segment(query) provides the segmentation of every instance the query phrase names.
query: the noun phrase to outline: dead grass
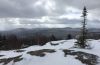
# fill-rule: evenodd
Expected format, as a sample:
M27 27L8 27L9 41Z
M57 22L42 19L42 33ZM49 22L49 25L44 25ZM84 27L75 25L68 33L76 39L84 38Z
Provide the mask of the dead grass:
M92 54L79 51L75 52L74 50L65 50L67 49L63 50L63 51L65 54L65 56L70 55L77 56L75 58L79 60L83 63L87 65L96 65L98 62L98 56Z
M17 62L22 60L24 58L21 58L22 55L19 56L10 58L8 58L0 59L0 63L5 63L2 65L7 65L8 63L12 61Z
M52 53L57 52L55 50L51 49L44 49L40 50L27 52L28 54L38 56L42 57L46 55L46 53Z

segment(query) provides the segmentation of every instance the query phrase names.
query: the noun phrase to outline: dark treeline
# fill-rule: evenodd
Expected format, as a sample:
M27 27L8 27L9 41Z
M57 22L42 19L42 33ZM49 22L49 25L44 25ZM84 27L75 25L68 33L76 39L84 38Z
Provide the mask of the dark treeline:
M46 43L50 41L54 41L61 40L57 38L52 34L53 35L46 37L48 36L40 35L39 35L27 37L23 38L25 37L21 38L20 38L13 34L9 35L8 36L6 35L0 35L0 50L5 50L18 49L27 47L33 45L41 45L41 46L46 44Z
M52 34L48 36L40 34L38 34L34 36L27 37L23 37L21 38L13 34L7 35L1 35L0 33L0 50L7 50L16 49L25 48L32 45L41 45L41 46L46 44L47 42L60 40L64 39L66 40L76 38L71 34L67 34L65 39L65 36L64 38L59 37L61 38L59 38ZM100 39L100 34L90 33L89 33L87 38L90 39ZM76 34L76 36L77 36L77 35Z

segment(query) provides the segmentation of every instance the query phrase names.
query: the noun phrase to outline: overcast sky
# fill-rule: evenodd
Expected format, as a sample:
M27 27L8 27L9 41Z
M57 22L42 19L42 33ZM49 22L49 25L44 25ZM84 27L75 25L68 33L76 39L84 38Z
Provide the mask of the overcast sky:
M84 6L84 4L87 8L88 12L88 16L87 19L88 17L87 23L88 23L87 27L91 27L100 28L100 0L0 0L0 30L12 29L17 28L45 28L43 27L55 28L56 26L56 28L60 27L58 28L68 27L72 27L74 28L79 27L81 26L82 18L80 17L82 14L82 10Z

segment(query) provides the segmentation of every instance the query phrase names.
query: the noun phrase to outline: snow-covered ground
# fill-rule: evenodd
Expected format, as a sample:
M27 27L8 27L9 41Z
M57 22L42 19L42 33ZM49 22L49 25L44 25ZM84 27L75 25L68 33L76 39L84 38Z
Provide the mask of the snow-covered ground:
M52 45L48 42L49 43L45 43L47 44L43 46L30 46L30 47L18 50L4 51L0 51L0 65L91 65L89 64L94 65L100 65L99 61L100 61L99 59L100 55L100 40L89 40L88 42L92 48L93 49L85 49L73 48L74 45L76 41L77 40L74 39L70 40L64 40L56 41L52 41ZM91 58L95 60L96 60L96 62L91 60L92 59ZM65 50L67 51L65 55L64 49ZM83 56L82 58L79 56ZM90 60L88 60L89 58Z

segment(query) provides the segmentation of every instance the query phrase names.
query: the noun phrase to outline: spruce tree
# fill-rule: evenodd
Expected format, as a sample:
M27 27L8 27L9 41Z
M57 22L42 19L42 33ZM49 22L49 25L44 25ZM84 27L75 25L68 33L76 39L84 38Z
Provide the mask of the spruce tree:
M86 48L87 44L86 45L87 40L86 42L87 35L86 22L87 14L87 10L85 6L84 5L82 16L83 19L81 32L78 39L77 40L77 45L81 48Z

